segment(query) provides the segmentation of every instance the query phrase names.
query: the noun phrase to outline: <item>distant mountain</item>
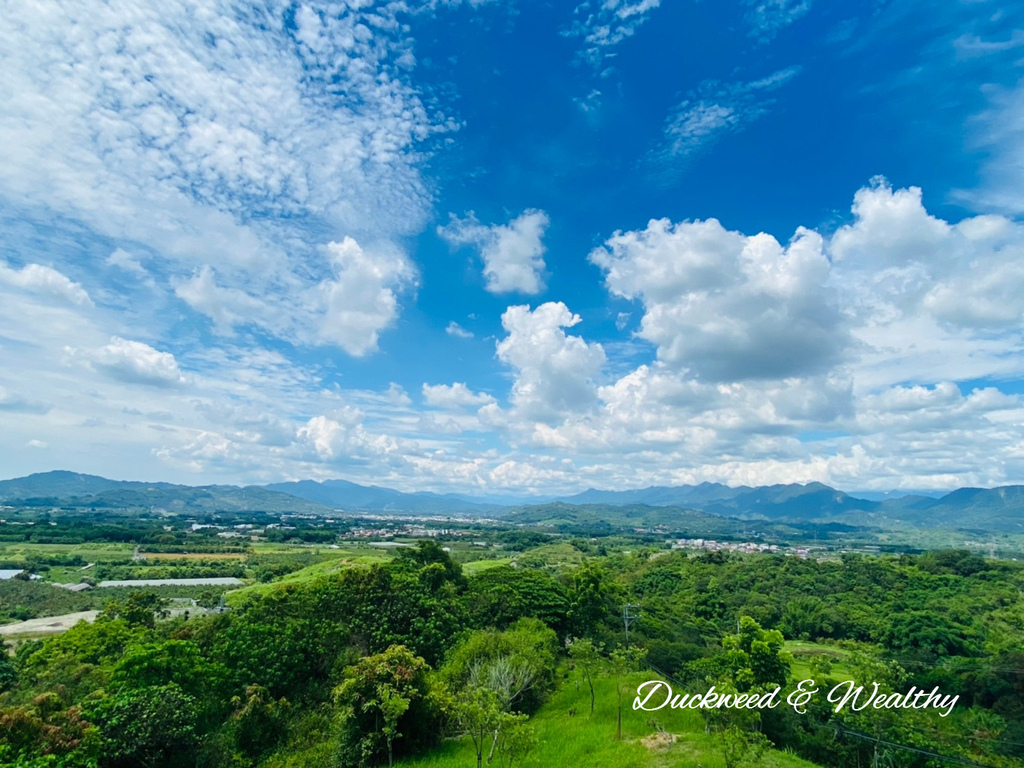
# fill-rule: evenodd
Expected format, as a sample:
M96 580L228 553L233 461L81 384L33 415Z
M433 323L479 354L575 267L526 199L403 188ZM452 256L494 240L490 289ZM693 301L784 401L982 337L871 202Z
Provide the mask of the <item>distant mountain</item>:
M948 492L942 491L937 491L915 490L910 491L898 490L891 491L851 491L847 492L849 496L860 499L875 501L889 501L908 497L939 498Z
M717 483L705 483L694 486L690 485L676 486L654 486L636 490L612 491L591 489L569 497L560 497L557 501L573 504L642 504L654 506L699 506L709 502L730 499L752 489L744 486L731 487Z
M135 485L149 487L169 487L169 483L128 483L112 480L97 476L59 470L35 474L16 479L0 481L0 501L38 497L64 498L94 494L117 489L127 485Z
M444 514L496 514L504 511L501 505L472 501L455 494L436 494L427 492L407 493L375 486L365 486L343 480L312 481L305 480L266 485L266 489L283 493L343 511L358 511L392 513Z
M608 524L643 526L674 526L685 521L687 529L701 530L707 521L698 515L732 519L741 530L755 520L791 526L830 524L881 527L945 528L977 532L1024 533L1024 486L1008 486L990 489L962 488L937 498L932 494L847 494L820 483L732 487L716 483L676 486L657 486L625 491L590 490L540 505L537 499L519 501L507 497L484 499L455 494L411 493L339 480L290 482L244 487L217 485L196 487L159 482L116 481L91 475L56 470L0 482L0 503L34 506L56 505L92 509L166 509L170 511L258 511L331 515L338 512L502 517L512 511L511 519L526 523L562 509L567 514L566 525L600 524L602 514Z
M296 497L255 486L241 488L234 486L188 486L159 482L117 481L91 475L60 471L54 471L0 482L0 502L30 506L56 506L89 509L163 509L170 511L236 512L241 511L289 512L300 514L331 514L331 509Z
M748 536L755 537L768 530L774 530L773 524L762 521L745 521L717 516L692 509L641 504L572 504L565 502L553 502L548 504L525 506L514 510L504 519L519 524L543 524L567 533L632 528L663 529L666 533L695 538Z
M931 528L953 528L969 530L1014 533L1024 533L1024 486L1016 485L989 489L971 488L960 488L937 499L921 497L908 497L884 504L883 509L889 516L902 523L916 527Z
M748 517L763 517L771 519L805 520L834 519L853 511L868 512L876 510L880 502L857 499L821 483L811 483L804 485L794 484L766 486L747 490L731 498L710 502L702 506L704 511L725 516Z
M858 499L819 483L778 485L751 488L746 486L731 487L716 483L704 483L694 486L689 485L668 487L657 486L632 491L598 491L593 489L559 500L571 504L638 504L654 506L676 506L700 510L707 513L728 517L806 520L830 517L852 511L872 511L878 506L877 502Z

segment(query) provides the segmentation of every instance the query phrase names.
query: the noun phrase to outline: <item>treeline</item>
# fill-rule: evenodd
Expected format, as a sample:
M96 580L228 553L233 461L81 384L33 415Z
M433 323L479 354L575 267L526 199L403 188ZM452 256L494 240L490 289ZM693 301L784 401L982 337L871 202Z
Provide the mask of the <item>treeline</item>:
M328 765L374 765L435 745L444 725L482 718L490 734L498 717L507 719L506 735L523 725L520 716L536 707L553 684L560 636L543 621L526 619L532 598L545 595L541 610L556 626L564 624L569 606L562 586L544 574L524 573L512 588L521 595L508 607L493 577L467 581L456 564L434 543L404 552L388 565L353 570L314 582L282 588L218 616L156 622L162 604L151 594L137 591L107 606L95 624L80 624L56 638L23 643L0 677L8 682L0 703L0 763L23 766L252 765L278 749L329 750ZM496 700L475 701L473 713L460 706L455 693L480 676L499 673L506 688ZM396 711L392 743L380 739L388 717ZM386 689L387 705L376 699Z
M778 556L687 555L649 549L586 559L580 567L494 567L470 578L435 543L425 542L389 562L261 592L226 614L158 622L160 599L137 591L117 598L94 625L80 624L59 637L22 643L12 660L0 662L0 763L21 766L344 766L382 766L429 749L445 734L471 735L478 760L519 760L531 743L529 718L556 684L563 665L574 665L577 675L621 673L640 659L691 689L756 691L794 683L794 661L783 648L783 637L829 642L836 663L816 658L811 671L820 684L847 674L897 692L914 685L962 696L948 719L930 713L880 710L836 715L820 701L801 716L788 708L708 721L708 729L749 759L770 743L827 766L869 765L880 739L889 743L888 764L924 768L938 755L995 766L1019 766L1024 755L1024 612L1019 599L1024 570L955 551L899 559L848 556L832 563ZM640 616L629 629L633 654L625 653L622 611L624 603L637 604Z

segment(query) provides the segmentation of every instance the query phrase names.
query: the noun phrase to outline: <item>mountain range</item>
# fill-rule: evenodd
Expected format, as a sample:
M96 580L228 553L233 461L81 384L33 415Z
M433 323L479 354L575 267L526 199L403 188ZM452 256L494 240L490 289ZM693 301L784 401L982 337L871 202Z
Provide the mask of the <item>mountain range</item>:
M943 495L924 493L863 494L869 498L843 492L820 483L733 487L716 483L676 486L654 486L642 489L615 491L590 489L575 495L551 499L523 499L518 503L501 504L456 494L408 493L377 486L366 486L342 480L282 482L261 486L190 486L159 482L120 481L66 471L51 471L0 482L0 503L12 506L58 506L75 508L164 509L171 511L257 511L330 515L338 512L496 517L511 515L527 523L537 515L522 513L543 503L557 503L569 507L653 507L695 511L719 517L797 523L816 522L887 528L898 527L937 528L1024 534L1024 486L1006 486L988 489L964 487Z

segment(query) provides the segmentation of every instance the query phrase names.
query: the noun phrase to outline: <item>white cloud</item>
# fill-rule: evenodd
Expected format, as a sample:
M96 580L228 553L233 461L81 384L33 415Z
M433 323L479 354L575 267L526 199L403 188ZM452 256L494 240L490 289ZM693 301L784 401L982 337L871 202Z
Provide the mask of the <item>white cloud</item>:
M617 233L590 255L590 260L605 271L608 291L625 298L642 300L645 310L638 335L657 345L659 360L689 370L694 376L711 381L782 378L824 372L843 359L850 341L833 292L826 287L830 268L820 234L801 228L786 248L768 234L748 236L726 230L714 219L673 225L667 220L652 220L644 231Z
M45 414L53 407L48 404L28 399L14 392L8 390L0 385L0 411L11 413Z
M398 318L398 293L415 286L416 270L406 256L394 247L383 245L372 251L365 250L350 236L341 241L329 243L326 247L332 274L320 281L318 285L304 289L293 284L293 294L288 304L271 303L266 296L255 296L239 289L220 285L212 267L205 266L190 278L175 282L175 294L193 308L211 319L216 330L223 334L232 334L237 326L256 326L269 334L296 344L333 344L357 358L376 351L380 334ZM283 293L287 285L283 284L278 289Z
M970 59L1008 51L1024 46L1024 29L1014 29L1006 40L985 40L976 34L963 34L953 41L958 59Z
M979 171L980 183L976 189L958 191L956 196L976 210L987 210L1018 217L1024 212L1024 194L1021 189L1024 178L1024 79L1019 79L1016 84L1008 87L989 85L982 88L989 101L988 107L967 123L967 139L984 157Z
M162 386L177 386L185 383L186 379L183 375L175 358L171 353L159 351L144 343L125 339L116 336L111 338L110 343L86 354L87 358L99 369L122 381Z
M481 225L472 212L463 220L451 214L449 225L437 227L438 234L452 246L473 246L478 249L484 265L485 289L494 294L514 292L532 295L544 290L542 275L545 267L543 237L550 220L544 211L529 209L505 225Z
M586 0L574 9L574 20L572 26L562 33L568 36L582 38L583 46L578 55L594 66L601 66L604 60L613 55L612 49L634 34L648 19L651 13L660 6L660 0Z
M770 41L779 31L793 23L808 13L812 5L811 0L746 0L747 9L746 20L750 28L750 35L758 38L763 42Z
M254 324L279 333L287 330L284 319L263 302L239 289L219 286L211 266L205 265L189 279L175 281L175 294L195 310L211 319L216 330L221 333L233 334L235 325Z
M674 108L666 120L662 144L647 159L657 166L685 160L723 136L741 130L769 112L775 101L769 94L785 85L800 73L800 67L795 66L777 71L769 76L755 81L724 84L713 80L706 81Z
M126 251L120 248L116 248L106 259L106 264L118 267L141 278L148 278L149 274L139 261Z
M502 325L508 335L496 344L498 358L515 369L515 380L512 387L511 400L517 412L526 419L547 422L561 421L567 415L587 408L596 400L594 383L606 358L601 344L585 342L581 337L567 335L563 329L577 325L582 320L560 302L547 302L532 310L526 305L510 306L502 316Z
M458 127L434 109L429 116L410 74L415 64L408 27L397 18L408 11L402 3L302 4L291 24L292 6L276 2L256 10L218 0L200 10L184 0L155 5L139 0L117 0L92 8L67 0L58 0L45 6L15 0L0 18L1 82L0 142L10 153L0 170L0 196L28 213L42 230L61 220L145 256L149 273L176 287L195 309L212 317L220 330L251 322L270 332L282 327L293 344L336 343L357 355L373 350L377 332L394 318L385 293L348 315L332 303L334 266L319 245L348 236L373 244L395 242L423 227L431 201L419 174L422 142L434 133ZM118 248L107 262L143 278L144 268L136 257ZM293 296L324 286L321 304L312 310ZM347 317L357 324L349 330L339 326Z
M30 263L17 270L0 262L0 282L40 295L44 295L80 306L92 306L92 302L88 294L80 284L72 281L64 274L50 267L38 264Z
M463 339L469 339L474 337L474 334L470 331L464 328L455 321L451 321L445 329L446 333L450 336Z
M951 224L926 213L919 187L895 191L882 179L876 179L871 186L858 191L852 208L856 221L839 229L831 239L830 250L842 274L838 281L849 294L870 297L870 303L860 305L867 323L874 325L892 320L929 316L950 329L1019 329L1024 316L1024 226L999 215L979 215Z
M465 383L456 382L450 385L441 384L437 385L429 385L424 383L422 389L424 401L428 406L443 409L457 409L471 407L478 407L496 402L495 398L489 394L472 392Z
M397 292L415 283L415 269L403 254L395 250L382 250L369 254L351 238L347 237L341 243L333 242L328 245L335 276L320 283L318 291L325 309L320 328L320 340L336 344L353 356L361 356L376 350L379 333L393 323L398 313Z
M369 434L362 425L362 414L355 409L346 409L330 417L322 415L311 418L306 425L297 430L297 438L311 447L319 458L326 461L349 462L357 463L369 457L377 457L398 451L399 443L389 436Z

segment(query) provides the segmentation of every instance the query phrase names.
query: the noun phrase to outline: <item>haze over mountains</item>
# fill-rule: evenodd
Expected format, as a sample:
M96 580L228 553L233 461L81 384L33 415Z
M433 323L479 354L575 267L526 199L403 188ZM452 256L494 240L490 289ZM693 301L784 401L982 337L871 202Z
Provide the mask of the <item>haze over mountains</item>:
M989 489L962 488L940 496L929 494L871 494L874 499L846 493L820 483L733 487L714 483L617 491L589 490L571 496L541 500L524 498L517 503L501 504L456 494L408 493L376 486L365 486L343 480L285 482L261 486L189 486L158 482L121 481L64 471L53 471L0 482L0 503L12 506L54 506L89 509L163 509L182 512L242 511L249 510L303 514L370 513L504 517L525 521L542 519L545 506L602 508L675 508L735 519L801 522L831 522L887 528L905 526L1013 533L1024 533L1024 486L1007 486Z

